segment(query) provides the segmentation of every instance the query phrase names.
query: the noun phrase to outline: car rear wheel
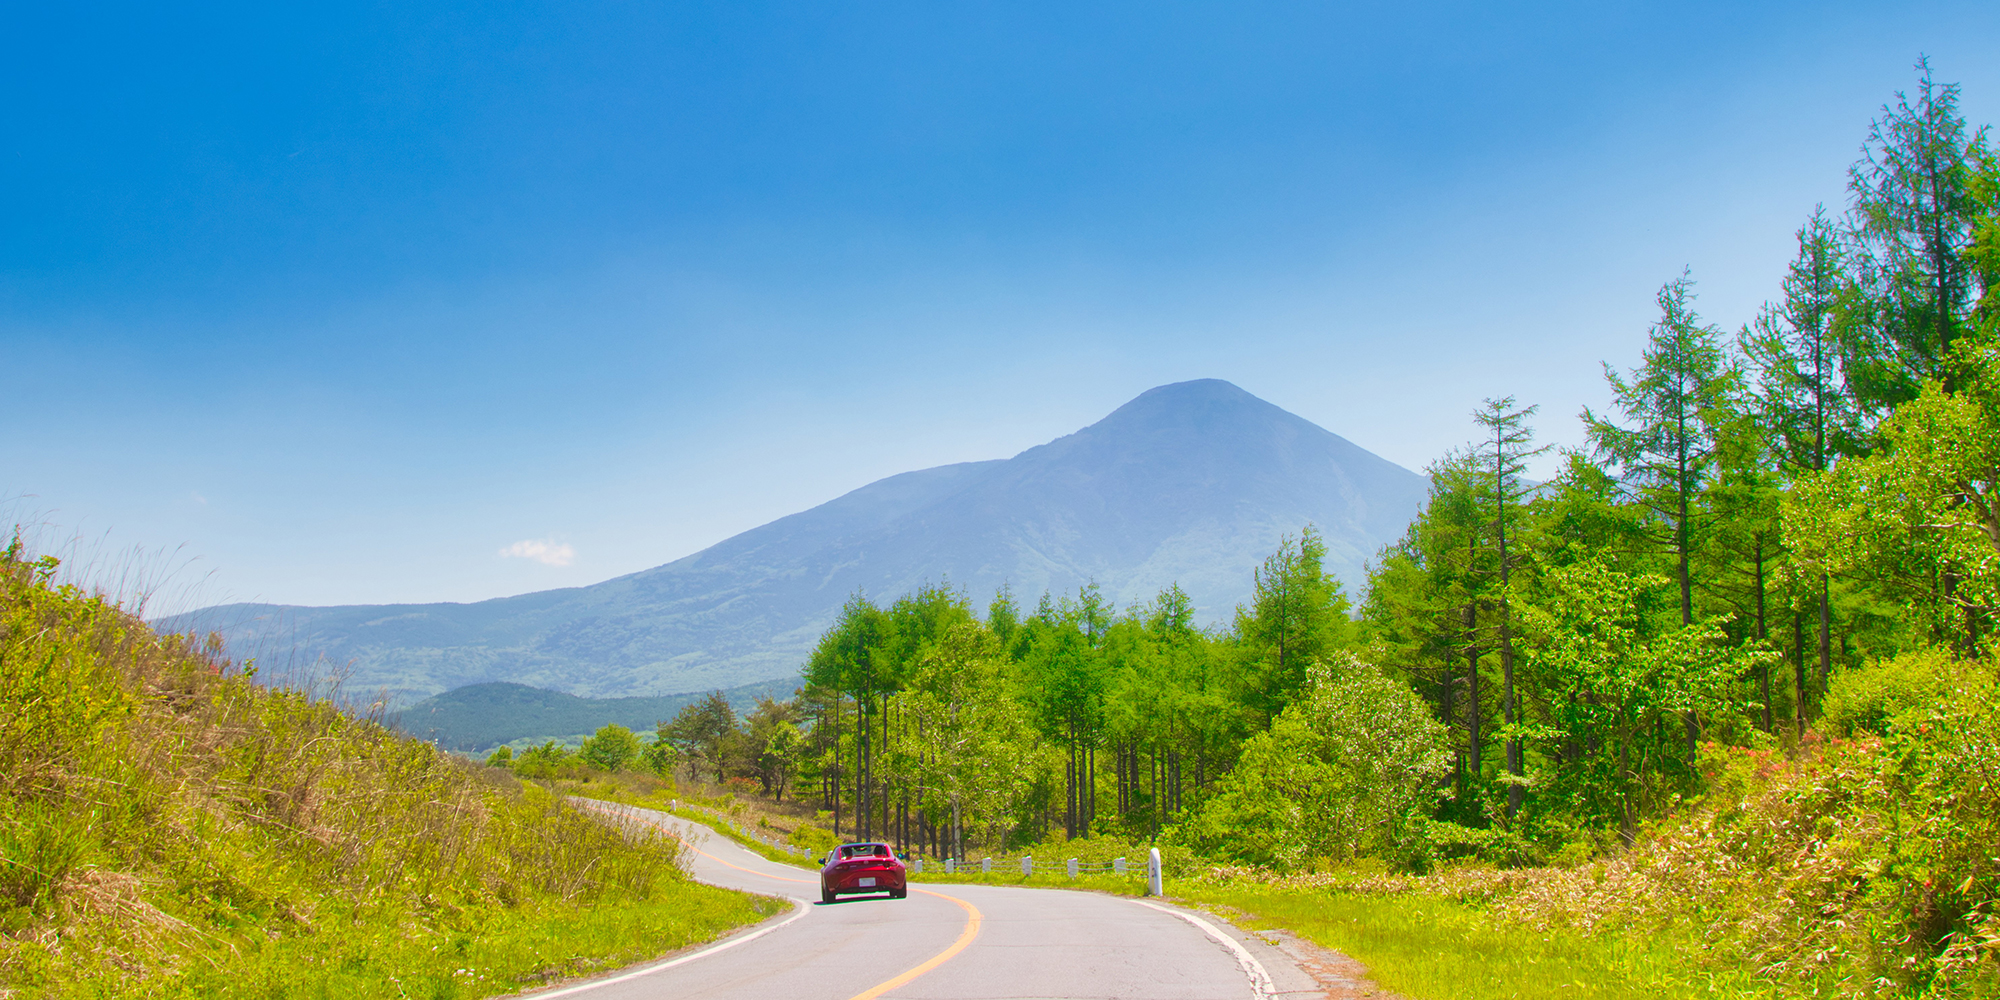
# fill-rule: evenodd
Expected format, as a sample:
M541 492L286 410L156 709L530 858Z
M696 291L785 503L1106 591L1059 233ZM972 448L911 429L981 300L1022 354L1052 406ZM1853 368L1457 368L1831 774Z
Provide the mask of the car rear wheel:
M830 890L823 888L821 893L822 903L830 904L835 901L835 893Z
M891 889L890 894L891 898L900 899L906 898L907 894L907 888L902 888L898 889Z

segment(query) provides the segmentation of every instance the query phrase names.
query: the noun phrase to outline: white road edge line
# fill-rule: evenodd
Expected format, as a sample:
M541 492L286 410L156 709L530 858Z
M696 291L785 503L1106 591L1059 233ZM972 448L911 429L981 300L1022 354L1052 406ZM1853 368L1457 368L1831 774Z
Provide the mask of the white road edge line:
M1223 944L1235 953L1239 963L1250 983L1253 996L1260 998L1272 998L1275 994L1273 981L1261 963L1240 943L1210 923L1189 912L1138 900L1129 900L1134 903L1172 915L1188 922L1205 932L1208 936Z
M774 925L731 939L698 952L605 979L592 981L543 993L523 994L536 1000L550 1000L645 976L674 967L744 944L780 929L800 919L812 910L807 901L794 897L785 897L795 904L795 911L793 915Z

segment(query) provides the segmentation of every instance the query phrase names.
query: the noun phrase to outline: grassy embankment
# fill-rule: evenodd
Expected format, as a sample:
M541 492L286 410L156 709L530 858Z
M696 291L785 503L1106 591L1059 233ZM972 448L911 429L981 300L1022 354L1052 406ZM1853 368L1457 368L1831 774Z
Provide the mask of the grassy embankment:
M606 772L589 770L583 777L559 778L545 784L556 793L665 812L705 824L735 842L770 860L818 871L817 860L834 842L831 832L813 822L815 811L796 802L779 802L691 782L685 784L637 771ZM790 844L810 852L803 854L775 845Z
M2000 686L1992 663L1964 662L1932 650L1903 656L1837 677L1818 730L1792 745L1754 749L1710 745L1704 750L1705 797L1652 825L1628 848L1576 866L1511 870L1468 865L1421 877L1351 873L1288 876L1222 869L1170 891L1247 914L1250 921L1286 926L1366 963L1382 984L1416 998L1718 996L2000 998Z
M1783 995L1748 969L1692 960L1690 952L1699 945L1683 936L1592 933L1508 919L1486 909L1423 893L1385 894L1202 880L1168 886L1171 897L1212 910L1248 929L1282 928L1360 961L1377 984L1413 1000L1485 1000L1559 998L1598 1000L1707 996L1754 997Z
M614 968L710 938L782 908L778 902L696 884L681 874L679 842L582 816L548 791L478 768L299 693L259 688L241 671L175 637L161 637L104 599L52 584L53 561L26 562L17 543L0 558L0 996L479 997Z

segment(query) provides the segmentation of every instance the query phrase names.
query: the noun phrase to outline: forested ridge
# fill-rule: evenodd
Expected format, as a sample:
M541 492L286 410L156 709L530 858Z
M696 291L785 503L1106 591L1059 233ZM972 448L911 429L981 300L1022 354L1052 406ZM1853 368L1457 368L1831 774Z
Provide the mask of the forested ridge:
M1401 540L1378 554L1358 595L1325 571L1321 539L1306 525L1257 568L1255 597L1223 628L1196 628L1187 596L1170 587L1144 606L1111 607L1093 587L1022 602L1006 592L981 609L944 581L883 603L857 593L812 654L795 700L765 703L740 726L725 704L694 705L630 752L817 801L840 835L888 840L942 858L1093 835L1169 843L1276 878L1340 871L1391 872L1457 898L1505 898L1533 919L1590 927L1678 922L1746 954L1767 976L1837 992L1912 988L1940 995L1988 995L2000 939L2000 708L1994 692L2000 535L2000 171L1987 131L1964 122L1957 93L1920 65L1918 86L1882 107L1849 174L1847 205L1813 212L1797 230L1797 254L1755 321L1728 332L1699 315L1695 274L1670 276L1636 366L1605 366L1613 406L1583 413L1588 447L1550 455L1535 443L1537 408L1500 393L1473 410L1467 444L1429 467L1429 502Z

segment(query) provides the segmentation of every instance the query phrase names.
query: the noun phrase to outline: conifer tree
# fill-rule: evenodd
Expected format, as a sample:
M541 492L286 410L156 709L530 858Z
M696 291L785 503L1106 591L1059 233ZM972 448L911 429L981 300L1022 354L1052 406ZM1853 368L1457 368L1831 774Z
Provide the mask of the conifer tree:
M1899 93L1894 106L1884 105L1864 144L1864 157L1850 169L1851 225L1862 256L1858 290L1863 298L1857 342L1856 381L1862 403L1880 414L1914 398L1926 379L1939 379L1948 393L1958 385L1950 364L1953 347L1967 329L1978 276L1968 250L1973 247L1981 213L1974 187L1978 156L1959 111L1959 86L1936 84L1927 60L1918 62L1919 85L1915 95Z
M1244 703L1266 724L1305 684L1308 666L1347 645L1352 627L1347 614L1349 603L1338 580L1324 570L1325 542L1316 529L1308 524L1296 539L1288 536L1256 572L1252 603L1237 609L1236 629L1243 656Z
M1512 568L1521 558L1518 546L1522 503L1529 489L1525 476L1527 460L1547 451L1549 446L1532 447L1533 432L1526 421L1539 407L1515 408L1514 396L1486 400L1473 417L1487 431L1478 451L1484 499L1491 513L1490 528L1493 545L1493 570L1498 579L1491 602L1497 614L1497 632L1503 679L1502 706L1504 723L1509 729L1506 745L1507 769L1514 779L1508 784L1507 813L1510 818L1519 812L1523 796L1524 766L1522 742L1514 728L1522 721L1517 687L1511 595ZM1517 544L1510 551L1510 540Z
M1725 359L1719 329L1702 322L1692 307L1692 279L1685 273L1662 287L1656 299L1662 313L1651 329L1640 367L1627 378L1606 365L1605 374L1628 426L1611 422L1585 409L1584 419L1598 458L1617 470L1632 499L1650 510L1654 541L1671 557L1679 590L1681 625L1694 623L1692 563L1698 536L1699 499L1714 470L1717 432L1738 374ZM1700 722L1691 714L1685 718L1688 756L1694 758Z
M1744 353L1758 371L1757 402L1771 447L1785 477L1794 480L1808 472L1824 472L1838 455L1860 452L1859 412L1848 386L1851 357L1840 333L1839 316L1850 256L1822 207L1797 233L1798 252L1781 284L1782 300L1762 310L1754 325L1739 337ZM1831 675L1832 645L1830 577L1822 574L1816 582L1817 660L1821 690ZM1800 656L1795 664L1795 724L1804 727L1808 702L1805 660Z

